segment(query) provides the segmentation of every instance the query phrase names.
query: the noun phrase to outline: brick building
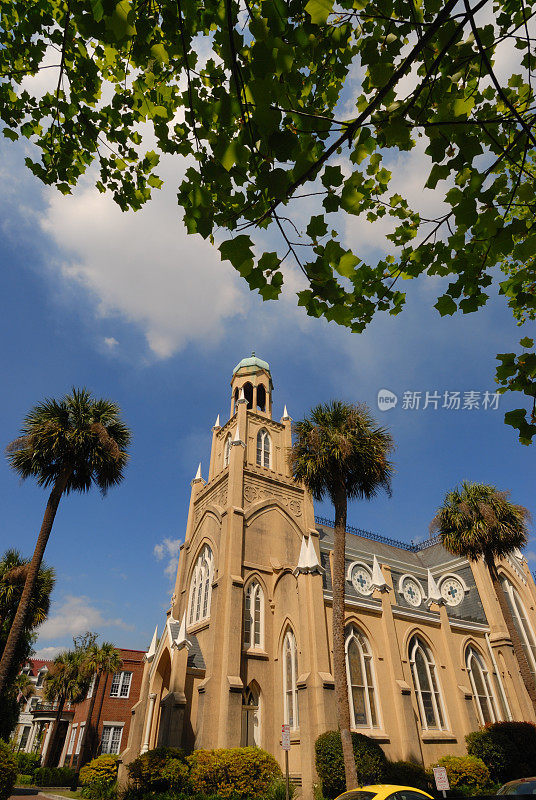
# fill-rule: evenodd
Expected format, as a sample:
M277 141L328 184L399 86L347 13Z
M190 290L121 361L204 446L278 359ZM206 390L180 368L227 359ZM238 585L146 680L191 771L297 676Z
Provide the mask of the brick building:
M91 748L86 749L86 761L92 752L118 754L128 739L132 705L139 699L144 662L142 651L119 649L123 663L121 671L112 676L108 675L103 676L96 691L91 718L88 722L88 715L95 690L95 679L91 684L85 699L77 705L66 705L62 714L55 752L52 756L51 765L69 765L77 768L81 766L80 755L83 734L88 723ZM28 752L39 752L44 758L49 747L53 724L57 707L56 703L45 703L42 698L43 678L53 662L33 659L25 665L24 670L36 684L36 694L29 698L21 713L14 737L19 749Z

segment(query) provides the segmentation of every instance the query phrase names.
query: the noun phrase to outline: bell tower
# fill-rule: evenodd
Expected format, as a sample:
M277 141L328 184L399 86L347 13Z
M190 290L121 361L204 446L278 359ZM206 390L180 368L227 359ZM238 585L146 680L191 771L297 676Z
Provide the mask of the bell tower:
M247 410L272 418L272 395L273 385L270 370L268 363L255 356L254 350L251 356L240 361L234 368L231 383L231 405L230 414L231 418L237 411L237 405L242 393L247 403Z

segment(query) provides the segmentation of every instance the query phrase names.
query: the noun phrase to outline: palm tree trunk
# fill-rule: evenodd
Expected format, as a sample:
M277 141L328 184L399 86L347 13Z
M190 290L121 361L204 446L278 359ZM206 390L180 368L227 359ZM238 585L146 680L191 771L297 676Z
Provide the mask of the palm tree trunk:
M333 643L333 665L338 724L341 736L347 790L357 788L358 782L350 729L350 715L345 650L345 542L347 508L347 500L346 491L343 486L334 499L335 513L333 563L333 594L332 617Z
M57 733L61 716L62 715L66 698L62 695L60 698L56 712L55 718L52 724L53 726L52 730L46 755L42 767L55 766L50 763L53 752L56 745Z
M87 748L87 744L90 739L89 732L97 694L99 687L101 674L97 670L95 683L85 723L82 741L81 740L79 759L77 765L77 769L84 765L85 761L84 761Z
M70 469L58 477L50 494L45 511L40 531L31 562L29 566L22 595L0 661L0 695L2 694L6 686L8 676L17 646L24 629L26 618L31 602L45 550L52 528L60 500L71 473Z
M529 663L519 635L514 623L513 617L499 577L493 556L485 556L485 560L507 629L512 642L513 647L518 663L521 676L533 705L536 711L536 686L533 674L530 669Z
M105 680L99 706L99 708L95 725L95 734L96 734L91 754L94 759L98 754L99 735L98 735L101 716L104 698L107 688L108 672L105 675Z

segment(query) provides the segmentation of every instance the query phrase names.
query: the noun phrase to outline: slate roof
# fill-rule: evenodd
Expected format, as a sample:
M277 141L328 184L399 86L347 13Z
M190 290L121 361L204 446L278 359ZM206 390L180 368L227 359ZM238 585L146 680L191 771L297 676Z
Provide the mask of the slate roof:
M196 634L189 634L188 639L191 643L191 647L188 654L187 666L191 668L202 669L206 669L204 658Z
M467 562L460 566L460 559L449 554L440 543L416 545L399 542L389 543L386 537L369 538L352 533L346 533L346 569L354 561L362 561L371 568L374 554L381 563L387 563L391 569L396 602L399 607L409 608L413 611L428 611L424 600L418 608L409 605L398 588L400 578L407 573L412 575L420 582L426 597L427 589L427 569L431 570L436 580L440 579L443 574L450 573L459 576L468 589L461 603L457 606L445 606L449 617L470 621L486 623L487 621L471 568ZM332 590L329 560L329 553L333 545L333 528L324 524L316 525L320 538L321 563L325 570L324 579L324 588L327 592ZM367 598L357 592L351 582L346 581L346 593L349 598L362 600Z

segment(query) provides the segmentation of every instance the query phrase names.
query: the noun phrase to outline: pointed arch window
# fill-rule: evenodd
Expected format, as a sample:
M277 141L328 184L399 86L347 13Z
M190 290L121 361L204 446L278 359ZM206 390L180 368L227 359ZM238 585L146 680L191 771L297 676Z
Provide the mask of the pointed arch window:
M536 679L536 638L525 608L517 591L512 584L507 578L503 577L501 581L512 616L515 627L520 637L523 648L528 661L529 667L534 679Z
M493 723L499 719L496 702L493 692L491 681L484 660L476 650L472 647L468 647L466 653L466 665L470 680L474 700L478 717L482 724Z
M230 432L225 439L224 448L223 466L226 467L229 465L231 448L232 444L232 437Z
M351 722L353 728L363 727L370 728L378 727L378 719L377 704L374 677L372 652L368 640L353 624L347 629L345 647Z
M289 725L291 730L296 730L299 726L297 677L298 675L297 652L297 646L295 637L292 630L288 629L284 638L282 656L283 666L284 708L284 723Z
M422 728L442 730L446 729L443 703L436 672L436 666L430 648L417 636L413 636L409 645L409 652L412 675Z
M211 548L205 544L196 561L191 581L189 602L188 621L189 625L202 621L210 616L210 609L211 591L213 575L213 556Z
M271 441L267 429L262 429L258 432L257 439L257 465L268 468L271 466Z
M252 581L246 589L245 598L244 633L244 647L247 649L262 649L264 646L264 596L262 588L258 581Z

